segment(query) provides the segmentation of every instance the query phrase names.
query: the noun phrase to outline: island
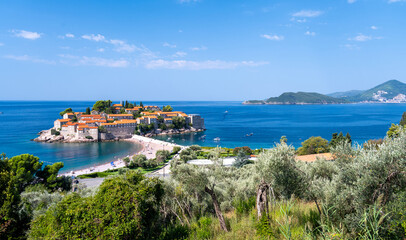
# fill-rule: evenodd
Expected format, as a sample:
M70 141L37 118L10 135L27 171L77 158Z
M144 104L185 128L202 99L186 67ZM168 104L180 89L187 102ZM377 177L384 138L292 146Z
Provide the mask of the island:
M203 131L205 130L204 119L198 114L189 114L179 111L173 111L172 107L168 105L161 108L157 106L144 106L141 101L139 105L130 103L127 101L115 104L111 100L105 101L97 101L93 106L92 110L88 107L85 112L74 112L70 107L60 113L62 118L54 121L54 125L51 129L41 131L38 137L32 140L39 142L87 142L114 141L131 138L134 135L149 137L160 135L180 134Z
M344 92L337 92L326 95L314 92L286 92L277 97L273 97L263 100L248 100L243 102L243 104L250 105L261 105L265 104L270 105L283 105L287 104L292 105L297 104L301 105L306 104L337 104L360 103L406 103L406 84L396 80L390 80L379 85L367 90L352 90Z
M295 93L291 92L281 94L279 97L272 97L265 100L252 100L246 101L242 104L277 104L282 105L289 104L333 104L346 103L349 101L332 97L317 93L309 92L299 92Z

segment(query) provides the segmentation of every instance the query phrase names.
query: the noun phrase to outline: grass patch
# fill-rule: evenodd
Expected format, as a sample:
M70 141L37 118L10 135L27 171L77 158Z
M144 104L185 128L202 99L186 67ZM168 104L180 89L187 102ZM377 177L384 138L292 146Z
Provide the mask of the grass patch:
M266 217L258 222L256 212L253 206L249 212L239 213L235 210L224 213L225 219L230 228L230 232L225 232L221 230L218 219L214 216L207 216L192 222L190 234L188 239L217 239L221 240L232 239L238 240L249 239L319 239L320 237L315 229L318 227L319 217L315 204L311 202L293 200L291 201L279 201L270 205L269 221Z

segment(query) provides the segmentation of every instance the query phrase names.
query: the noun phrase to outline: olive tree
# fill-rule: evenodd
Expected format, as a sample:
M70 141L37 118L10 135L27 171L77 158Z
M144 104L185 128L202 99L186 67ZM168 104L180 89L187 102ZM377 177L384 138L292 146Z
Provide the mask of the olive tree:
M225 180L229 175L228 169L225 168L222 164L222 160L213 160L213 164L208 165L204 166L198 166L190 164L185 164L173 165L171 171L173 178L181 184L187 192L194 195L198 198L204 194L208 194L211 198L215 213L219 221L221 229L225 231L229 231L222 213L219 198L222 193L224 188ZM214 151L222 151L219 148Z

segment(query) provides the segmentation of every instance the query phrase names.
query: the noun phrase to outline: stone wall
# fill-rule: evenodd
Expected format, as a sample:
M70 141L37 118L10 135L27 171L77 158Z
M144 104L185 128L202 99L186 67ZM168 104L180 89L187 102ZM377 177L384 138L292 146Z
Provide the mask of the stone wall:
M200 115L194 114L190 114L189 116L190 120L190 124L191 123L193 128L198 129L205 129L204 120Z
M105 128L108 132L116 138L130 138L134 132L136 128L136 124L125 124L127 125L122 124L119 125L106 125Z
M99 139L98 129L84 129L82 130L78 130L76 134L76 138L80 139L82 138L86 138L87 136L91 136L93 139L98 141Z

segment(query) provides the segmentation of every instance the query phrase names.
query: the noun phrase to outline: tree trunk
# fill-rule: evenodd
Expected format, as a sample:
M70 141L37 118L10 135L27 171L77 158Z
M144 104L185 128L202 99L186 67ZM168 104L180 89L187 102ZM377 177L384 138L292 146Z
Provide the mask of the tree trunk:
M175 198L176 202L177 202L179 207L181 210L181 212L188 226L190 226L190 223L187 216L186 215L184 210L182 206L178 200L179 199Z
M262 182L259 186L257 192L256 204L257 210L258 220L261 219L262 216L264 212L268 217L268 203L267 192L269 188L269 185L264 182Z
M205 192L207 192L211 196L213 203L214 207L217 217L219 220L222 231L223 230L226 232L230 231L228 229L219 205L216 195L213 190L208 188L209 187L205 187Z

